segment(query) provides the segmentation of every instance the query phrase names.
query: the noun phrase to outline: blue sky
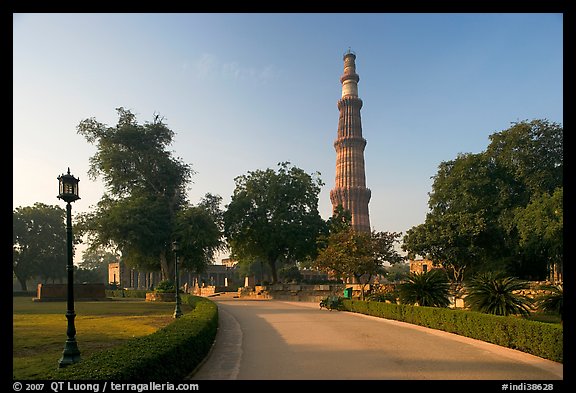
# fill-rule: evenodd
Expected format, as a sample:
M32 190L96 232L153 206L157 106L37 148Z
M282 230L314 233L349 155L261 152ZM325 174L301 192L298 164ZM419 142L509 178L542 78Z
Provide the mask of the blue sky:
M373 230L403 232L425 221L429 194L439 163L456 158L458 153L479 153L489 145L489 135L507 129L515 121L543 119L563 124L563 15L559 13L360 13L228 14L65 13L13 14L13 208L41 203L65 206L57 197L57 176L69 169L80 181L81 199L73 204L73 213L87 211L98 202L104 191L102 183L88 178L89 159L96 151L75 129L82 120L92 117L109 126L117 125L117 106L132 110L140 123L151 121L158 112L176 134L171 149L196 171L188 195L193 204L208 192L222 196L224 204L230 202L235 177L256 169L277 168L277 162L288 161L310 173L318 171L325 184L319 196L320 213L325 220L331 215L329 192L334 186L336 152L333 146L337 131L342 56L350 47L357 55L363 136L368 140L365 152L367 186L373 191L369 207Z

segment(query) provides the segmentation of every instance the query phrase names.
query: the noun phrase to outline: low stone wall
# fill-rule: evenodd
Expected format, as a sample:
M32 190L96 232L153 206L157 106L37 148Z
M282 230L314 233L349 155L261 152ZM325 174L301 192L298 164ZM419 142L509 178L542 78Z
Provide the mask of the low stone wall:
M319 302L326 297L334 295L343 296L345 288L352 288L352 299L360 299L362 290L362 284L328 284L320 285L298 284L275 284L273 285L248 287L238 288L238 295L240 298L261 299L270 299L290 301L315 302ZM517 292L530 298L534 298L541 294L547 292L540 287L545 284L552 284L549 282L535 282L530 282L530 288ZM462 298L456 299L456 304L454 304L454 299L450 299L452 303L449 307L464 308L464 303L465 293ZM393 284L385 284L378 287L385 292L394 291L397 285ZM367 293L372 289L369 283L364 286L364 292Z
M543 287L548 286L555 285L551 282L547 281L531 281L528 289L523 290L515 291L515 293L534 299L541 295L545 294L549 294L552 292L546 289L543 289ZM556 284L562 285L562 282Z
M248 287L239 288L238 292L239 298L264 299L271 299L289 301L314 302L319 302L323 299L329 296L336 295L342 296L345 288L353 285L339 284L309 285L310 284L273 284L275 285Z
M175 293L173 292L148 292L147 291L145 300L149 302L153 301L164 302L175 302Z
M32 300L36 301L63 301L67 300L68 284L38 284L37 289L37 297ZM74 284L74 300L103 300L107 299L105 291L105 285L102 283L91 283L87 284Z
M195 286L191 288L190 293L197 296L204 296L206 297L215 295L217 293L223 292L227 292L230 290L228 287L222 286L205 286L203 287Z
M261 289L266 287L258 286L253 287L249 286L245 286L247 287L242 287L238 289L238 298L263 299L272 299L267 289Z

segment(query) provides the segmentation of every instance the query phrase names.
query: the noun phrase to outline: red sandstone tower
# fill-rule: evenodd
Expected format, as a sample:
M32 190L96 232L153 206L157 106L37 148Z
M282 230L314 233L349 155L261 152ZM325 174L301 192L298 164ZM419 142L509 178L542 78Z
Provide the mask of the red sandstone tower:
M338 103L339 114L338 135L334 145L337 154L336 165L335 187L330 193L330 197L333 207L333 211L340 205L351 213L352 226L355 230L369 232L371 231L368 208L371 192L366 186L365 171L364 150L367 142L362 136L362 132L360 110L362 106L362 101L358 96L358 85L359 77L356 73L355 59L356 55L349 50L343 55L344 65L344 72L340 79L342 86L342 96Z

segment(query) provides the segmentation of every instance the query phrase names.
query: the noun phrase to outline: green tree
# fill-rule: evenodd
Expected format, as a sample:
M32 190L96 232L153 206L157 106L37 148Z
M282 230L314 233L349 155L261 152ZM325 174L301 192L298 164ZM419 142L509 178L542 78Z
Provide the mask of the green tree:
M386 276L387 280L393 282L399 282L405 280L408 276L410 272L410 265L406 261L402 263L398 263L385 267Z
M207 266L211 264L217 252L225 250L225 246L222 235L221 222L222 213L219 207L221 198L208 194L198 206L190 206L185 209L179 211L175 220L175 227L176 237L179 243L179 249L178 253L181 266L198 273L204 272Z
M409 229L404 238L403 249L411 254L428 256L436 263L442 265L450 274L454 283L462 283L466 269L475 271L509 257L509 236L499 223L499 218L503 205L509 205L508 201L499 199L508 182L502 168L490 162L484 154L461 154L454 160L441 163L438 172L434 177L433 190L430 194L429 203L430 210L424 223Z
M103 271L95 269L88 269L77 266L74 266L74 283L106 283L107 277L107 271L105 277Z
M280 278L282 281L287 283L292 282L296 282L296 283L300 282L303 278L303 277L298 266L294 265L289 265L279 269L278 274Z
M160 270L164 279L170 279L175 274L171 244L177 238L185 245L179 253L181 258L198 268L200 261L206 262L206 258L199 258L198 248L209 247L203 256L210 255L210 248L219 241L213 238L219 234L206 224L205 217L215 218L211 214L206 216L195 210L187 214L191 207L184 194L193 172L190 166L174 156L167 148L172 142L174 133L157 114L151 123L138 124L135 115L123 108L117 108L119 119L116 127L108 127L92 118L82 121L77 128L79 134L83 135L89 143L96 144L97 152L90 159L89 176L94 179L102 176L107 190L93 211L84 215L81 228L88 237L91 247L115 247L121 252L123 260L130 266L147 270ZM181 224L197 220L196 225L206 231L194 234L196 245L192 246L193 240L185 238L191 234ZM203 236L209 237L199 240Z
M149 196L137 195L114 199L104 195L97 205L95 210L82 214L82 223L79 227L88 237L89 249L100 247L111 248L117 250L121 253L123 262L133 268L149 271L162 270L163 278L170 278L173 274L173 264L168 262L170 255L170 245L172 241L172 223L173 219L166 204L160 199Z
M520 314L526 316L530 314L531 300L518 292L529 288L528 282L514 277L510 277L501 272L481 272L476 275L465 283L465 292L466 290L465 304L474 311L503 316Z
M515 123L510 129L491 135L491 142L486 151L478 154L459 154L456 159L440 163L429 198L429 212L424 223L409 229L404 237L402 249L412 256L419 255L426 256L449 271L455 284L462 285L465 273L492 270L505 270L515 275L542 279L546 271L546 261L538 254L534 253L535 247L528 248L521 245L519 230L519 209L524 209L535 196L545 193L549 195L558 187L562 187L562 126L540 120L530 122Z
M74 278L79 282L87 281L96 282L103 282L108 284L108 263L120 260L120 255L109 250L104 249L100 247L100 248L87 249L83 252L81 261L78 266L80 274L74 274Z
M314 264L316 268L342 279L351 278L362 285L362 300L364 296L364 288L374 275L385 273L384 267L385 263L395 264L403 260L394 247L402 234L393 232L364 232L356 231L351 226L331 233L324 239L318 240L322 245Z
M506 247L514 252L505 262L503 267L509 275L531 279L544 279L551 262L549 258L543 257L542 250L547 249L547 245L536 246L533 242L529 248L519 232L523 230L518 224L519 210L526 207L535 200L547 195L553 195L556 190L563 187L563 128L560 124L543 119L538 119L530 121L515 122L509 129L490 135L490 143L486 151L486 155L505 169L515 183L504 195L513 195L517 202L507 209L500 215L499 219L512 241L508 242ZM550 239L545 240L541 237L544 242L550 244Z
M416 304L420 306L437 307L448 307L450 303L449 297L450 293L450 284L446 272L441 269L433 269L429 271L420 273L413 272L409 274L407 281L399 285L398 289L400 297L400 302L404 304Z
M88 249L83 252L81 262L79 263L79 267L90 270L101 270L105 269L107 271L109 263L118 261L121 256L115 252L101 248L96 249Z
M66 276L67 246L65 221L66 211L59 206L36 203L31 207L17 207L13 213L13 272L24 291L28 290L26 281L34 277L40 277L45 281L51 279L60 279Z
M271 269L273 283L278 281L276 264L280 261L298 261L316 253L316 238L324 229L325 224L318 212L318 195L322 184L318 173L311 175L287 162L282 162L277 171L271 169L251 171L235 179L236 186L230 202L224 213L224 232L233 257L238 260L262 260L267 262Z
M556 188L563 184L563 128L560 124L543 119L535 119L537 120L516 122L508 129L491 135L489 145L485 153L492 159L496 160L510 172L513 177L523 186L513 191L520 193L522 188L526 191L521 195L524 205L528 203L531 195L544 193L552 194Z
M220 231L223 231L224 227L224 212L221 207L222 203L222 198L221 196L209 193L206 193L199 203L198 206L206 211L212 218L212 219Z
M253 276L256 281L256 285L264 285L265 281L267 281L266 277L270 277L271 275L270 267L261 259L240 259L237 264L238 268L239 280L244 284L245 277L249 276Z
M351 225L352 220L350 211L343 208L341 204L336 206L331 217L327 220L327 229L329 233L339 232L339 231L348 229Z
M524 252L538 257L542 260L547 261L548 278L553 281L557 278L561 279L563 271L563 187L559 187L551 194L545 193L534 196L528 205L524 208L518 208L515 212L515 223L518 230L520 241L520 246Z

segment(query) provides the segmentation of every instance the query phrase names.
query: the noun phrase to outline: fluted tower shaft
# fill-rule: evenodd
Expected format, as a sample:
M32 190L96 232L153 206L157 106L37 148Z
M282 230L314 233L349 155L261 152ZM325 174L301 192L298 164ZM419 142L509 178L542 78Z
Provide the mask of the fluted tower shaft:
M359 77L356 73L355 59L356 55L349 51L344 56L344 72L340 79L342 86L342 96L338 103L339 117L337 138L334 143L336 154L336 169L335 186L330 193L333 211L340 205L351 213L352 226L355 230L369 232L371 231L368 206L372 192L366 186L364 151L367 141L363 138L360 112L363 102L358 96L358 87Z

